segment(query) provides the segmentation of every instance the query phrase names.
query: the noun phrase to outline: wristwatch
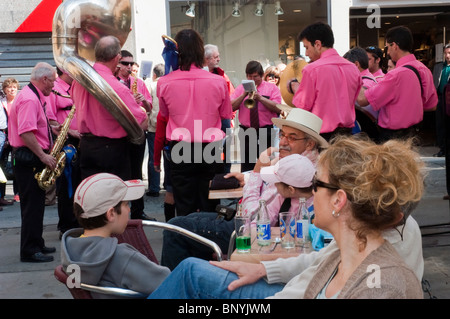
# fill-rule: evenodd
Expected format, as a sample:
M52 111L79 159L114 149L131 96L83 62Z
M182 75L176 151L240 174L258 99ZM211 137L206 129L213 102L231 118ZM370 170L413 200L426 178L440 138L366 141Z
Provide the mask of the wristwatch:
M288 91L292 94L294 94L292 87L292 82L297 82L298 84L298 80L296 78L294 79L289 82Z

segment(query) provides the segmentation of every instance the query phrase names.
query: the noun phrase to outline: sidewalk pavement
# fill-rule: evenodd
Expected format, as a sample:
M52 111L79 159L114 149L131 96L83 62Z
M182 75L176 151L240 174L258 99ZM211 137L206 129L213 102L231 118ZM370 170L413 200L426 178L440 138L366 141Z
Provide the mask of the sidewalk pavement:
M58 220L56 205L46 207L44 226L44 237L47 246L56 246L55 261L48 263L21 263L19 256L20 234L20 211L19 202L11 206L4 206L0 214L0 299L73 299L66 287L55 279L53 273L56 266L60 264L60 247L59 232L56 227ZM431 298L445 299L450 298L450 217L449 201L441 198L446 194L444 158L435 158L430 155L436 153L436 148L429 147L420 149L428 168L428 175L426 181L426 192L423 199L413 214L420 226L449 223L448 225L423 229L422 245L425 264L424 278L424 298ZM163 206L164 191L163 190L158 198L145 196L145 214L154 217L159 221L164 221ZM158 258L161 256L162 240L162 230L146 228L146 233ZM12 198L12 185L7 185L7 198ZM449 233L426 235L444 231Z

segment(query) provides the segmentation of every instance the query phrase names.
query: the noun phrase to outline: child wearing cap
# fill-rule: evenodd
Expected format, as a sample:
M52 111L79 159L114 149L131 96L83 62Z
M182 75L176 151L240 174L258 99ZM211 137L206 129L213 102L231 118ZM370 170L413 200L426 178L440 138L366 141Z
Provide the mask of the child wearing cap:
M313 198L312 193L312 181L316 170L314 165L307 157L297 154L293 154L282 158L274 165L261 168L260 177L265 183L273 183L277 187L271 191L267 191L261 194L258 189L248 188L246 195L242 201L243 211L244 215L250 215L254 221L258 211L260 199L265 200L271 222L271 226L275 226L279 220L278 215L281 211L297 212L299 208L299 198L305 198L308 207L312 205ZM285 204L286 199L290 199L290 205Z
M79 223L84 228L72 229L63 234L61 245L62 249L62 261L64 270L71 264L79 265L81 272L81 282L99 286L117 287L129 289L149 295L171 273L168 268L155 264L129 244L119 244L116 238L110 235L123 233L128 223L130 210L129 201L142 197L145 191L145 185L141 180L125 181L114 175L106 173L100 173L86 178L78 187L74 196L74 213ZM108 295L93 294L93 298L108 298Z

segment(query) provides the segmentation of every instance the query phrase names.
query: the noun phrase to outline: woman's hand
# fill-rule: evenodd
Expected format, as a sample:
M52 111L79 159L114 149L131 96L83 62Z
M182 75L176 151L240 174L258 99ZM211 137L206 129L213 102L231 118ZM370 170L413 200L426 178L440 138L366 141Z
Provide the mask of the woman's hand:
M235 280L229 284L228 289L230 292L242 286L254 283L265 276L266 276L266 270L263 264L258 264L242 262L234 261L224 261L220 262L214 261L210 261L211 264L215 266L235 273L238 275L239 279Z

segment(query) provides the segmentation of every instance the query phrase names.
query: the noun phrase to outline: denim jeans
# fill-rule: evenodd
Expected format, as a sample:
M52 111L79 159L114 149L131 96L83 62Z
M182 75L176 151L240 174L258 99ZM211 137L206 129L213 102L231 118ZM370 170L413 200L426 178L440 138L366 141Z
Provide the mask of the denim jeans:
M212 265L207 261L195 258L188 258L183 261L148 298L151 299L260 299L272 296L283 289L284 284L268 284L263 278L253 284L241 287L233 291L229 291L227 288L230 283L239 278L236 274Z
M234 219L230 221L226 221L223 219L217 219L217 213L212 213L204 212L202 213L192 213L186 216L180 216L170 219L168 223L174 225L184 228L213 241L218 244L222 251L226 253L228 249L228 244L232 233L234 229ZM178 233L170 231L163 231L163 245L161 261L161 265L168 267L172 270L183 260L189 257L195 257L207 260L212 259L212 249L194 240L188 238Z
M148 191L152 193L158 193L160 190L160 173L155 171L154 166L154 148L155 132L146 132L146 136L148 148Z

